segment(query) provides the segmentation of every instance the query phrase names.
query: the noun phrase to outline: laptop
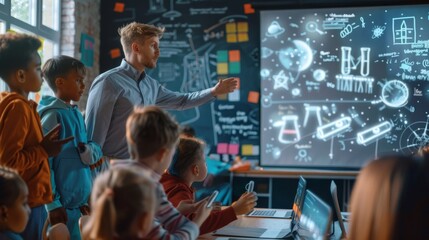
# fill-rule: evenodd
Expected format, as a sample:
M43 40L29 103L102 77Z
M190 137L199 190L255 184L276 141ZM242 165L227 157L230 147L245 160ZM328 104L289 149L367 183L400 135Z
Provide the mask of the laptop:
M347 237L347 231L345 225L343 221L343 215L341 212L339 205L337 191L337 187L334 181L332 179L331 183L330 190L333 202L335 215L336 215L338 220L341 231L342 231L341 235L341 239L346 239Z
M306 190L305 198L302 207L302 213L299 217L298 229L296 231L299 240L300 239L323 240L328 239L330 228L331 223L332 225L332 210L330 206L325 203L325 202L312 192L310 190Z
M301 176L300 175L298 185L292 209L255 209L251 212L246 215L248 217L261 217L282 218L291 218L293 217L293 213L297 211L302 205L302 203L304 196L307 184L305 179Z

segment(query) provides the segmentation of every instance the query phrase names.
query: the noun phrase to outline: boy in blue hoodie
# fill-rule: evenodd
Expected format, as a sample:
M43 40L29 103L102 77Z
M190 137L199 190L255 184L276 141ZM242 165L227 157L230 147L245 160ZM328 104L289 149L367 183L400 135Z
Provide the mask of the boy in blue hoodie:
M99 145L88 140L83 118L81 113L76 105L72 105L72 101L78 102L84 91L85 86L84 81L86 70L83 63L71 57L65 56L59 56L48 60L44 65L42 71L44 78L57 97L47 96L43 96L39 104L38 109L42 124L43 130L47 131L57 124L61 124L60 136L74 136L74 140L65 145L58 156L49 159L49 163L51 172L51 179L54 201L46 206L49 216L50 224L63 223L67 225L72 239L81 239L78 222L82 214L89 214L88 201L92 187L92 175L90 165L94 165L103 156Z

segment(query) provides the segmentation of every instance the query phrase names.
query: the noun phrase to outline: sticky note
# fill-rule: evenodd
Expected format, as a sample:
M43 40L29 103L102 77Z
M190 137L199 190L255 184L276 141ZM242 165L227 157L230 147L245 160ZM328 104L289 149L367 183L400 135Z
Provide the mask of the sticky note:
M110 51L110 55L112 59L117 58L121 56L121 52L119 48L115 48L117 49L111 49Z
M240 61L240 51L238 50L231 50L228 52L229 56L229 61L232 62L236 62Z
M228 52L225 50L220 50L218 51L217 52L217 62L227 62L228 60Z
M124 3L116 2L114 6L114 12L118 12L120 13L124 12L125 3L124 5Z
M222 94L217 96L217 100L228 100L228 94Z
M251 14L255 13L255 11L251 4L249 3L247 3L243 5L244 9L244 13L247 14Z
M247 33L249 28L248 27L248 22L238 22L237 25L237 32L243 33Z
M243 146L242 144L242 149L241 154L244 155L253 155L253 145L245 144Z
M237 34L238 42L247 42L249 41L249 37L247 33L239 33Z
M252 155L259 155L259 146L255 145L253 145L252 151Z
M236 90L230 93L228 93L228 100L232 102L236 102L240 101L240 90Z
M237 74L241 72L240 63L241 62L230 62L229 65L229 73L232 74Z
M229 22L231 23L227 23L225 26L226 28L226 32L229 33L236 33L237 31L236 23L234 22Z
M218 143L217 148L217 153L220 154L224 154L228 153L228 144L226 143Z
M228 153L232 155L237 155L239 152L239 144L229 144L228 147Z
M224 74L228 74L228 63L218 63L217 66L217 74L221 74L219 75L223 74L226 75Z
M257 104L259 101L259 92L251 91L248 94L248 101L249 103L253 103Z
M226 37L226 41L229 43L237 42L237 37L236 33L228 33Z

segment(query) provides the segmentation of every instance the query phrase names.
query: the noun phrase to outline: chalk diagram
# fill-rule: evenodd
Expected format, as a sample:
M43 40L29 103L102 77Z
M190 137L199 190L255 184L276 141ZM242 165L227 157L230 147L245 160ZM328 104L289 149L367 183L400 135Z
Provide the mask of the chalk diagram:
M400 149L403 153L408 154L415 154L419 149L420 148L429 144L429 117L427 121L421 121L415 122L406 127L406 128L402 133L400 137Z

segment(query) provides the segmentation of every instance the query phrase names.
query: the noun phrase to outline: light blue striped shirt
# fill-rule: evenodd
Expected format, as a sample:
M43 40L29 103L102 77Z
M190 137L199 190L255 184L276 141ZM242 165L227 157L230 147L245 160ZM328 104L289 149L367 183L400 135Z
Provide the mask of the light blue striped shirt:
M121 65L115 68L101 74L95 79L90 89L87 105L85 121L87 127L88 139L96 142L102 147L103 155L113 158L125 159L129 158L129 154L126 139L126 121L129 115L133 110L134 106L143 106L155 105L165 109L174 109L179 110L191 108L211 101L216 98L211 94L212 88L192 93L182 93L170 91L164 87L157 81L146 74L145 72L141 73L123 59Z

